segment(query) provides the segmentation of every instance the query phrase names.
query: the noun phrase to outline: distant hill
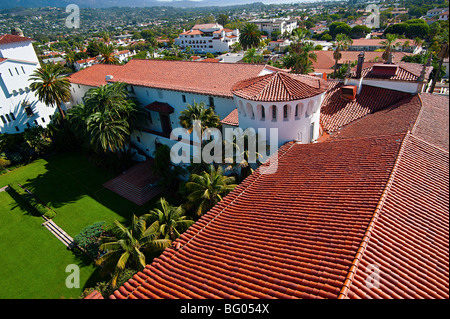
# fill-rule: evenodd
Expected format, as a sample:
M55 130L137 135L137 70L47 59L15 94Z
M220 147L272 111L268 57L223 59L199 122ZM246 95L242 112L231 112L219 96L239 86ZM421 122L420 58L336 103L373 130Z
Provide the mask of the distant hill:
M44 7L65 7L69 4L76 4L82 8L95 8L118 7L139 7L162 6L187 7L212 6L219 6L254 3L255 2L271 3L278 2L286 2L288 1L260 0L180 0L136 0L132 1L114 0L9 0L9 1L0 1L0 9L7 9L17 7L35 8ZM299 2L299 0L292 0L288 2Z

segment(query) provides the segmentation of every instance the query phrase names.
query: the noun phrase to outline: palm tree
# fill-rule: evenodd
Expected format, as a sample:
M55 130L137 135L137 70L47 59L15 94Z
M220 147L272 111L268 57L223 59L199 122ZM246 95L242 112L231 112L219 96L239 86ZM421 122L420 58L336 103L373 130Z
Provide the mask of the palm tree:
M122 152L128 144L130 136L129 124L125 120L119 119L115 119L111 116L109 110L102 113L100 111L90 115L87 120L87 131L90 137L90 143L96 152L101 153L108 153L106 152L118 153Z
M113 45L103 45L100 50L100 54L101 56L99 62L102 64L109 64L116 65L120 64L120 63L119 59L115 56L114 48Z
M334 77L338 76L337 75L338 62L342 57L341 51L347 50L349 45L354 42L351 38L344 34L339 34L337 35L336 36L336 40L334 44L335 48L335 50L333 54L333 57L335 61L334 72Z
M131 96L130 95L126 88L126 83L116 82L116 83L105 85L91 89L84 95L84 102L88 111L92 114L98 112L108 112L113 117L110 119L120 119L125 120L129 124L130 130L142 128L145 124L146 112L141 106L137 99Z
M193 128L194 121L200 121L201 125L201 129L202 133L206 128L218 128L220 125L220 119L218 115L214 111L213 107L206 107L206 104L204 102L198 103L194 101L193 105L187 104L187 108L181 112L181 114L179 118L181 126L187 129L191 132Z
M154 161L152 167L153 173L159 177L159 186L163 188L163 190L173 192L179 186L182 176L186 173L183 167L175 165L171 162L170 148L166 145L162 144L157 147L154 154Z
M129 104L129 97L128 93L126 89L126 83L117 82L116 83L104 85L94 88L92 88L88 91L86 93L83 100L87 107L92 113L97 112L109 111L117 113L117 115L120 115L120 111Z
M149 212L149 214L144 215L141 217L145 218L152 228L157 229L161 236L166 239L175 240L179 237L182 232L184 231L194 223L194 221L190 220L189 221L185 215L185 212L182 206L174 207L169 204L164 198L160 198L160 205L161 209L155 209Z
M259 30L258 29L257 25L256 25L252 23L248 23L243 26L242 30L240 30L239 41L240 42L243 49L246 50L253 47L258 47L259 44L261 40L261 35Z
M189 180L186 184L186 189L188 193L187 199L188 199L187 207L193 207L195 210L195 214L199 217L204 213L210 209L216 204L223 199L223 197L233 190L238 185L234 184L236 178L232 177L224 176L222 167L220 165L216 170L213 165L210 165L209 170L205 171L198 175L192 173Z
M103 265L102 273L108 272L112 272L111 286L115 288L120 273L128 266L141 271L146 265L146 253L163 250L171 245L171 239L158 239L160 235L157 225L148 225L146 221L146 217L137 217L133 214L131 226L128 228L116 220L114 222L114 226L112 230L113 237L102 240L108 240L98 247L104 254L96 260L96 265Z
M52 107L56 106L63 119L66 117L61 106L62 102L68 102L71 96L70 87L70 83L66 76L63 75L63 68L58 64L46 64L33 72L29 79L30 81L34 81L30 85L30 89L33 91L40 101Z
M441 73L442 66L444 59L449 58L448 30L447 28L446 31L440 39L442 44L441 43L441 48L437 56L439 58L439 62L438 67L431 85L429 92L433 93L436 83L438 80Z
M314 71L314 68L311 61L317 61L317 56L314 50L314 45L310 42L306 42L299 45L295 44L289 48L289 54L284 56L282 59L282 63L283 67L291 69L291 73L302 74L307 74Z
M263 58L261 55L256 54L256 49L254 48L250 48L250 49L246 51L243 58L243 62L248 63L258 63L262 62Z
M239 181L243 181L247 177L251 175L254 171L250 164L256 163L260 164L263 157L262 153L257 152L258 148L258 144L263 143L261 144L266 145L266 142L259 139L258 135L251 133L250 135L246 135L240 136L233 135L233 141L224 140L223 144L224 148L223 154L225 154L223 161L225 163L232 163L225 168L225 172L231 170L235 167L239 169ZM233 148L233 158L226 157L226 152L225 150L228 144L231 143ZM243 143L238 143L238 139L241 139Z
M391 60L391 54L392 53L395 47L395 42L397 41L398 37L398 35L394 34L386 34L386 40L381 42L382 45L383 43L384 49L384 53L383 51L382 57L386 62Z

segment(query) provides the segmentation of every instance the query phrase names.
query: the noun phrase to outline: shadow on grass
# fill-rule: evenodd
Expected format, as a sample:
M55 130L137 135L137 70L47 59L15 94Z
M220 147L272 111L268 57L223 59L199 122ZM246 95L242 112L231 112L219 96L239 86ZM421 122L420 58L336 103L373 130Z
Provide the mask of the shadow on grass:
M103 187L103 184L117 176L113 173L97 167L88 161L85 156L77 153L61 153L50 156L46 159L45 168L45 173L41 174L29 179L22 184L31 191L46 205L56 210L69 204L75 204L84 197L88 196L102 205L110 209L120 216L126 221L130 220L132 215L142 215L155 207L158 197L154 198L143 206L139 206L115 193ZM89 209L89 207L83 208L84 209Z
M12 209L19 208L24 212L25 212L25 215L29 215L35 217L42 217L42 215L36 208L32 206L19 194L13 189L13 188L9 187L5 190L11 198L14 199L14 203L10 205L12 205Z

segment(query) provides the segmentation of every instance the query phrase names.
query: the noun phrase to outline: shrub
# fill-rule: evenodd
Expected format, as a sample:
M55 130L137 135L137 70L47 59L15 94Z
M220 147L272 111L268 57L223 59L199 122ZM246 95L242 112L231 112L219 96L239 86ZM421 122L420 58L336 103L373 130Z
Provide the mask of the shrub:
M73 238L74 242L88 254L92 257L96 259L99 253L100 239L105 230L105 221L100 221L86 227L78 234Z
M9 159L4 158L0 158L0 170L2 170L11 165L11 161L7 160Z

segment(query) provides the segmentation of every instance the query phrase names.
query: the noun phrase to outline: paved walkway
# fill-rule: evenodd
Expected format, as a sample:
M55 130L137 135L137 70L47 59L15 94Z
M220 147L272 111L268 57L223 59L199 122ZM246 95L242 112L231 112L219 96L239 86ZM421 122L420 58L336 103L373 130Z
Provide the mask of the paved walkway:
M152 171L153 159L149 158L145 162L139 163L135 165L115 178L103 184L104 187L133 202L138 205L143 205L161 192L161 188L154 186L159 179Z

